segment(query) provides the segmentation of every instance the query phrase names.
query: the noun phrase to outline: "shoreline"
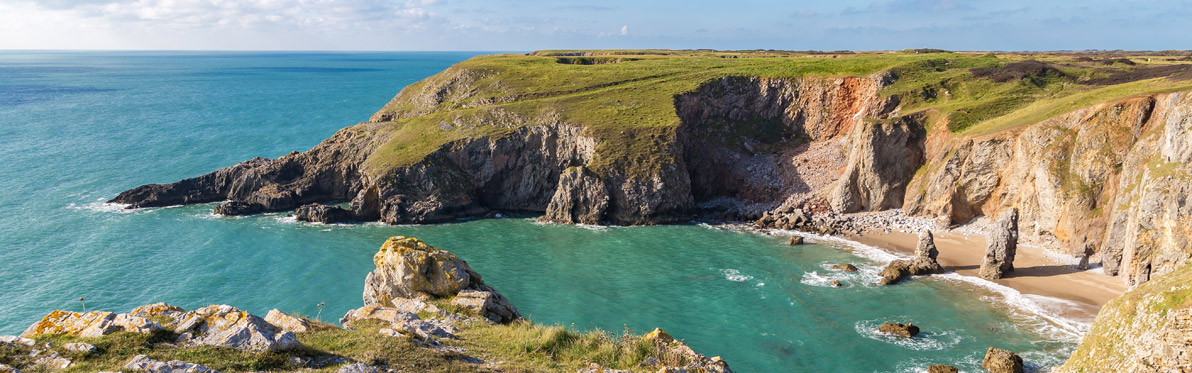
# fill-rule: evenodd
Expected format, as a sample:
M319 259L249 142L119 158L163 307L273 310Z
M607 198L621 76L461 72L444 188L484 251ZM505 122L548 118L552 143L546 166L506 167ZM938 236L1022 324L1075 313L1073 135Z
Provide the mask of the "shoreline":
M1043 307L1063 318L1090 325L1099 311L1108 302L1129 290L1119 277L1105 275L1096 270L1078 271L1069 263L1064 263L1048 255L1046 249L1020 242L1014 263L1016 269L1006 277L991 282L1013 289L1026 296L1041 296L1067 301L1060 307ZM968 235L953 231L935 233L935 243L940 253L938 260L947 272L984 281L977 275L985 253L984 235ZM894 230L889 232L873 231L839 237L895 254L912 255L918 238L916 234Z

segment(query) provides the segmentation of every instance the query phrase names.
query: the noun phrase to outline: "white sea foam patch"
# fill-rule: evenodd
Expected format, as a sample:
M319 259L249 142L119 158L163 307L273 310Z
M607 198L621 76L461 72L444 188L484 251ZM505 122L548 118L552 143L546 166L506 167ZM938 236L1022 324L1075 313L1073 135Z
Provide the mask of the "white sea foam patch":
M884 342L919 351L937 351L947 349L960 343L965 337L954 331L921 330L919 334L911 338L904 338L893 336L876 331L886 321L878 320L863 320L855 323L855 331L862 336L870 339Z
M728 280L736 282L744 282L753 279L753 276L741 274L739 270L735 269L722 269L721 272Z
M834 287L831 281L840 281L842 284L846 278L837 273L828 272L821 275L818 271L813 271L804 273L799 283L812 286L827 287Z
M128 204L108 203L102 198L94 202L78 204L74 203L67 204L67 209L78 210L84 210L107 213L130 213L140 211L136 209L127 209Z
M527 218L532 224L542 226L563 226L576 227L593 231L601 232L609 230L612 227L605 225L575 224L563 224L547 221L543 221L536 218Z
M1090 327L1089 323L1067 318L1060 315L1062 311L1079 305L1078 303L1057 298L1037 295L1026 295L1012 288L979 278L970 276L964 276L952 272L935 276L947 280L967 283L987 289L998 295L1000 299L988 297L990 301L996 301L1006 305L1012 310L1014 315L1022 319L1038 333L1056 340L1077 343Z

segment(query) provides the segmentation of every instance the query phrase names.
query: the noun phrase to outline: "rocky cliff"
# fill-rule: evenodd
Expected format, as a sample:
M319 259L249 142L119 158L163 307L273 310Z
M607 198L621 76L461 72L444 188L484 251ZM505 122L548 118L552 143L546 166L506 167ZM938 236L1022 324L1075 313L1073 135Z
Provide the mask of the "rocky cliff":
M1168 274L1156 276L1153 280L1139 286L1107 304L1099 313L1091 329L1077 349L1066 363L1056 370L1060 372L1186 372L1192 369L1192 267L1184 266Z
M270 159L257 158L189 180L136 187L111 200L133 208L224 201L214 212L233 215L297 209L298 219L327 222L380 220L389 223L432 223L499 210L544 213L543 220L564 223L637 225L686 221L696 217L732 220L759 220L760 224L833 233L845 228L830 218L833 213L903 209L909 214L935 218L943 225L965 224L1017 208L1022 238L1077 253L1098 252L1107 273L1121 275L1132 285L1169 271L1192 256L1189 192L1192 155L1192 90L1181 63L1123 70L1056 55L1046 63L1009 56L875 54L842 59L792 58L787 55L743 54L749 61L733 61L719 54L658 52L654 55L600 59L601 63L581 64L547 53L476 57L406 88L367 122L346 128L309 151ZM348 208L328 204L350 201Z

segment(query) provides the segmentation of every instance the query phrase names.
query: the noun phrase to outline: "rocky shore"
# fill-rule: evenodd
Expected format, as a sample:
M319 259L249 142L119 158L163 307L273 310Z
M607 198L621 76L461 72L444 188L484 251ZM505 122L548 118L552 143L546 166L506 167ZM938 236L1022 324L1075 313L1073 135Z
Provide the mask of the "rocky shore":
M189 311L162 302L143 306L126 313L53 311L17 336L0 336L0 372L41 371L144 371L148 372L325 371L341 373L447 371L504 371L508 370L606 372L731 372L727 363L718 357L706 358L658 328L645 335L612 336L600 331L581 333L559 326L541 326L525 320L507 298L486 284L463 260L414 238L398 237L388 239L374 257L376 269L368 275L363 294L364 306L350 311L334 325L299 315L289 315L274 308L263 318L228 305L213 305ZM544 335L563 341L537 347L534 353L512 352L508 346L531 346L543 343ZM592 353L573 356L552 353L552 349L575 351L569 344L579 344Z

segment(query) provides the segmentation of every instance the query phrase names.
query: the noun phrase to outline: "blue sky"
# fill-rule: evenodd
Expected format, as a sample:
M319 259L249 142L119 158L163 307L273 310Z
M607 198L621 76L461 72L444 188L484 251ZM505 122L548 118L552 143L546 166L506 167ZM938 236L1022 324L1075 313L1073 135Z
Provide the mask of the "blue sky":
M1155 0L1147 1L896 0L882 1L772 1L750 0L722 1L662 1L400 0L0 0L0 49L170 49L275 50L525 50L569 48L659 48L879 50L927 47L960 50L1192 49L1192 1Z

